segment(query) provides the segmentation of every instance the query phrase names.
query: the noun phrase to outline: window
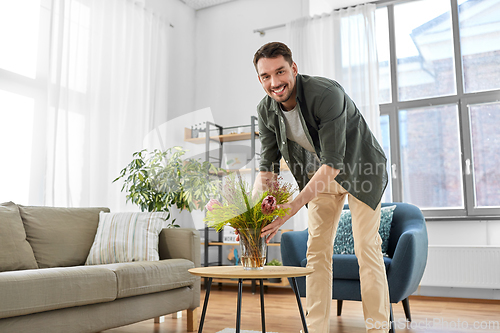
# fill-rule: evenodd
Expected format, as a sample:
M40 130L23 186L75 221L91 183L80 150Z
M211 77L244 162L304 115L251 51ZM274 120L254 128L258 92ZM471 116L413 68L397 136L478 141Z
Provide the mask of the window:
M390 134L389 115L382 115L380 118L381 133L382 139L381 145L387 158L387 171L389 178L386 191L384 193L382 200L382 202L392 202L392 193L390 189L392 188L392 179L391 175L392 173L391 168L392 162L391 164L390 141Z
M16 1L3 1L0 6L0 40L2 43L2 52L0 52L0 68L15 73L34 79L36 74L38 43L38 35L40 8L40 0L18 0Z
M468 106L471 126L472 148L472 157L474 189L474 207L500 207L500 167L499 169L500 159L500 131L498 127L500 124L500 103L472 104ZM469 174L472 170L466 170ZM466 163L469 168L470 163Z
M39 165L38 152L32 150L33 141L40 139L36 134L35 128L36 116L45 104L47 68L42 65L48 54L48 43L44 43L47 37L44 33L48 32L48 13L45 5L46 0L18 0L0 2L0 41L2 48L0 55L0 150L5 158L0 165L0 173L2 177L0 184L0 202L11 201L21 204L27 204L41 201L29 197L31 193L38 193L30 190L30 178L44 179L32 165ZM39 29L43 24L47 29Z
M0 202L12 201L22 203L27 203L28 199L31 162L31 152L33 125L34 99L29 97L8 92L0 89L0 142L3 159L0 165L0 173L2 176Z
M415 0L397 2L377 8L377 40L379 57L381 125L383 134L383 148L391 158L391 186L387 191L391 192L392 201L405 201L419 206L427 217L488 216L500 214L500 135L500 116L500 0ZM387 193L383 199L389 202Z
M403 201L414 204L422 208L463 208L464 204L463 199L460 156L460 149L458 115L458 105L446 105L434 107L399 110L399 130L401 158L401 168L403 191Z
M462 60L462 67L464 79L464 89L466 93L480 92L480 91L500 89L500 1L491 0L489 1L469 1L460 1L459 12L460 41Z

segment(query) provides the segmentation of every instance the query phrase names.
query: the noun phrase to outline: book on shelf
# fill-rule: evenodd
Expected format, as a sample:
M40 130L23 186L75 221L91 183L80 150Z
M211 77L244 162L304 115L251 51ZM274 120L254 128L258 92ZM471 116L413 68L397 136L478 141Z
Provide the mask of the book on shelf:
M226 243L238 244L239 243L236 239L235 229L229 226L225 226L223 230L223 242Z

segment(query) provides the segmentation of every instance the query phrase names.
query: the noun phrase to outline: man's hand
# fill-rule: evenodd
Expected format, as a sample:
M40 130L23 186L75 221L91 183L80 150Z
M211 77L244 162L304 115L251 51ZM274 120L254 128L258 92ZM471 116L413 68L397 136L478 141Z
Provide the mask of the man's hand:
M288 208L290 209L286 215L282 217L277 219L268 225L263 228L261 232L261 237L268 235L266 242L268 243L276 234L280 228L284 223L298 212L302 206L297 205L293 200L292 202L287 203L279 205L279 208L287 209Z

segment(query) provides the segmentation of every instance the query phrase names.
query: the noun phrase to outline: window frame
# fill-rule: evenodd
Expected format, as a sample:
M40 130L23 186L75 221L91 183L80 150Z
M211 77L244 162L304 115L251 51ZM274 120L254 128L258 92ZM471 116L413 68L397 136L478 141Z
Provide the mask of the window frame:
M437 209L430 209L422 208L423 213L426 218L439 220L476 219L500 219L500 207L475 207L474 174L470 117L468 105L473 104L500 102L500 89L469 93L464 93L462 58L460 39L458 0L450 0L451 10L453 49L456 89L457 94L444 96L403 101L399 101L397 70L396 41L394 10L395 5L420 0L401 0L399 1L382 1L378 2L377 8L387 8L389 31L389 39L391 90L391 102L380 104L380 115L388 115L389 117L391 159L392 163L391 167L392 189L392 197L395 202L403 202L402 167L400 145L399 111L422 107L439 106L449 104L456 104L458 108L462 179L464 207L460 209L449 208ZM470 160L470 174L465 174L467 160Z

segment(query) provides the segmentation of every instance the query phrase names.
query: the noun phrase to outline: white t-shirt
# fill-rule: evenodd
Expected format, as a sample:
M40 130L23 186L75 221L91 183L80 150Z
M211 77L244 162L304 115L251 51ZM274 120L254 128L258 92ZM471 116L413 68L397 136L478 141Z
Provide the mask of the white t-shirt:
M305 149L312 153L315 153L315 149L308 140L299 117L298 104L290 111L283 111L284 118L286 129L286 134L288 139L297 143Z

